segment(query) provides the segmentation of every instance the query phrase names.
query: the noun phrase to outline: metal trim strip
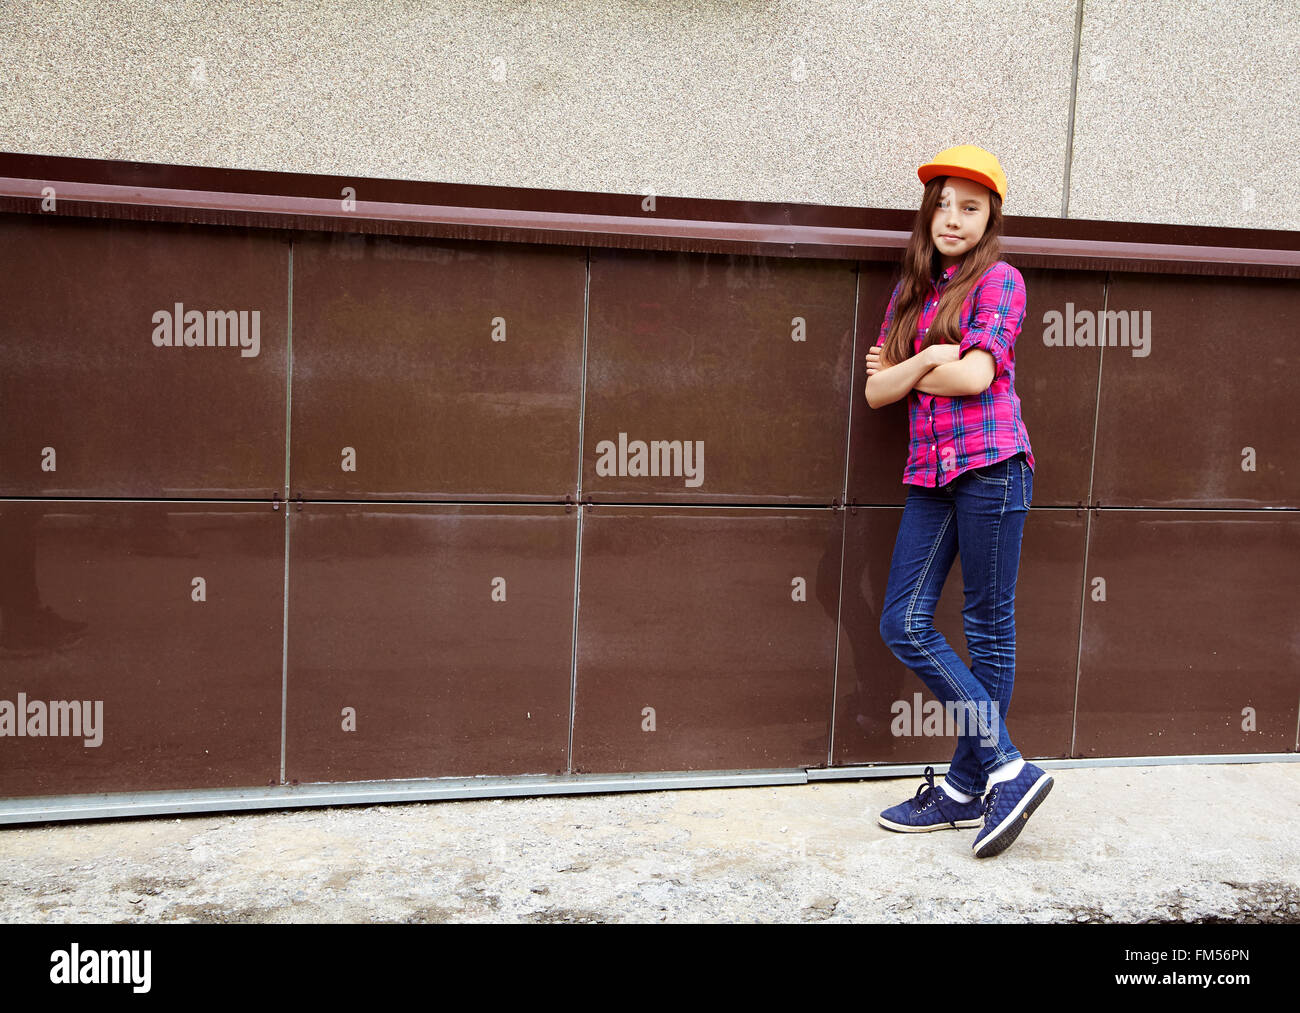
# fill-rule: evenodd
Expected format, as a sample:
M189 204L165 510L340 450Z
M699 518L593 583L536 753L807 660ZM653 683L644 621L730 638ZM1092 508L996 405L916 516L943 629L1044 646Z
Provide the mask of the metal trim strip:
M679 771L612 774L533 775L303 784L241 789L211 789L92 794L0 799L0 826L48 822L164 815L187 815L239 811L529 796L792 785L816 781L916 777L922 763L824 768L778 768L747 770ZM1065 769L1073 767L1137 766L1170 764L1299 762L1300 754L1228 754L1209 755L1072 759L1033 759L1045 769ZM938 773L946 772L947 763L933 765Z
M1300 753L1259 753L1255 754L1192 754L1180 755L1080 758L1025 758L1046 770L1109 767L1143 767L1147 766L1294 762L1300 762ZM807 769L808 781L818 781L871 778L916 777L925 766L933 766L936 775L945 774L950 766L947 762L929 764L920 761L910 764L891 764L848 766L820 769Z
M345 210L339 198L156 187L0 176L0 213L332 232L348 232L461 240L745 254L796 258L895 261L908 242L908 231L831 224L812 215L799 222L790 205L785 216L767 212L783 205L764 205L764 213L750 220L650 217L551 209L483 207L356 200L356 210ZM1111 235L1134 234L1137 240L1056 235L1003 235L1002 248L1023 267L1300 278L1300 249L1290 249L1288 239L1279 237L1277 246L1206 245L1155 241L1154 228L1112 223ZM54 212L40 212L41 189L54 183L58 200ZM847 223L853 209L825 208ZM1223 242L1243 230L1223 230ZM1267 238L1256 229L1250 234L1258 241ZM698 202L712 207L737 202Z
M366 199L395 203L560 212L581 212L604 216L624 212L634 203L639 208L648 195L455 183L116 160L0 151L0 177L30 178L48 181L65 180L146 188L338 199L343 187L364 184ZM1011 216L1006 219L1008 235L1053 238L1108 240L1196 246L1215 245L1300 251L1300 232L1293 230L1114 221L1082 218ZM655 205L666 219L832 226L860 229L910 230L914 211L906 209L654 195Z

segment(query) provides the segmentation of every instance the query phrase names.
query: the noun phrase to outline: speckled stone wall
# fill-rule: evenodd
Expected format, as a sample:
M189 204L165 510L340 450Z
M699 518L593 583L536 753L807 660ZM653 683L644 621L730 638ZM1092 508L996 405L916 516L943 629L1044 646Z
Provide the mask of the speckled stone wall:
M916 166L952 143L977 143L998 155L1010 179L1006 213L1278 229L1300 229L1300 6L1268 0L1031 0L738 3L596 0L242 3L73 0L0 0L0 150L518 186L911 208L920 195Z

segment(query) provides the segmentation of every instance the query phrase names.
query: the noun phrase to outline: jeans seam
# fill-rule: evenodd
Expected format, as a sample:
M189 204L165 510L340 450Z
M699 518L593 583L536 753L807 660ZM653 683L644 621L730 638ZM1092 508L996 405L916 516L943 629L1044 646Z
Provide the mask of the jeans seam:
M904 619L904 627L910 640L912 636L912 621L914 606L930 570L934 557L950 523L955 517L957 509L953 506L944 521L932 545L931 549L910 597ZM919 645L914 642L914 646L920 649Z
M998 708L999 722L1003 721L998 699L1000 693L1002 673L1001 668L1001 642L997 615L1001 588L998 562L1001 528L1005 515L1009 491L1009 482L1004 489L1004 500L996 521L991 542L992 572L993 651L996 676L994 683L996 693L989 693L991 703ZM992 749L996 758L995 766L1001 766L1010 761L1007 754L1001 750L1000 743L1001 734L995 740L986 729L980 728L984 741L992 741Z
M974 790L973 784L969 784L962 782L960 778L954 778L951 766L949 771L944 777L958 790L966 794L977 796L983 794L983 792Z
M913 608L927 577L934 557L950 522L956 517L955 505L942 525L910 598L904 620L904 626L907 637L917 651L924 655L941 674L945 682L963 702L974 705L978 703L927 648L923 647L915 635L913 627ZM979 712L980 708L974 706L977 723L983 741L991 741L994 753L999 759L1003 756L998 739L994 738ZM997 702L990 697L990 704L997 706Z
M996 618L997 605L1000 600L1000 583L997 565L998 551L1000 543L1000 531L1009 492L1009 486L1004 492L1003 508L999 513L991 543L993 564L991 571L993 575L993 610L994 616L993 653L996 660L995 665L996 678L994 682L995 692L989 694L991 704L998 709L999 722L1003 721L998 698L1000 691L1002 674L1000 656L1000 640ZM996 739L989 733L991 729L980 728L984 741L990 742L995 758L994 767L1005 765L1008 755L1001 750L1000 743L1001 734Z
M978 481L991 485L997 486L1006 484L1006 481L1000 481L987 478L979 474L979 469L971 469L972 476ZM981 467L987 467L987 465Z
M1023 759L1023 754L1017 749L1013 749L1012 753L1000 754L1002 758L991 767L983 769L986 774L1000 767L1013 762L1017 759ZM962 789L958 786L960 790L970 793L967 789Z
M1001 529L1005 516L1007 501L1009 497L1009 482L1004 492L1004 499L1002 508L995 523L992 541L992 567L993 601L992 605L993 621L993 653L996 660L996 678L994 683L998 696L990 695L995 704L1000 696L1002 674L1001 665L1001 650L1000 623L998 619L1001 597L1000 571L998 567ZM1000 757L1006 756L1000 748L1000 734L999 741L994 743L994 753ZM999 707L999 721L1004 720Z

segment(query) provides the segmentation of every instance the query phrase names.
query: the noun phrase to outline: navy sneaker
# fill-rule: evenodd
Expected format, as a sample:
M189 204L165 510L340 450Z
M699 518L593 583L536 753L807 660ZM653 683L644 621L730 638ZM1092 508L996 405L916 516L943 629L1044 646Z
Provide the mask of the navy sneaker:
M879 824L887 829L903 832L924 832L951 828L955 829L977 827L981 824L982 804L978 796L967 803L959 803L947 796L942 787L934 784L934 768L930 766L924 770L925 782L919 787L913 798L883 811L878 818Z
M1048 795L1054 784L1053 778L1038 766L1025 761L1021 771L1015 778L990 785L986 794L984 809L984 825L972 846L976 858L991 857L1002 853L1016 840L1030 816Z

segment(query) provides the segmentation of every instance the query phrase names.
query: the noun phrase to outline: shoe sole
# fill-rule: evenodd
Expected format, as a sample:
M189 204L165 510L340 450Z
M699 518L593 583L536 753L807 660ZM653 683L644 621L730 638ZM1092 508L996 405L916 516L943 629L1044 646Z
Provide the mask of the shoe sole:
M883 818L878 817L878 824L893 831L914 833L953 829L967 829L982 826L982 819L954 821L955 827L946 822L929 826L913 826L898 824Z
M1004 818L1000 825L981 842L974 850L975 857L980 858L992 857L1003 853L1018 837L1029 818L1050 792L1055 783L1050 774L1044 774L1031 788L1013 811Z

